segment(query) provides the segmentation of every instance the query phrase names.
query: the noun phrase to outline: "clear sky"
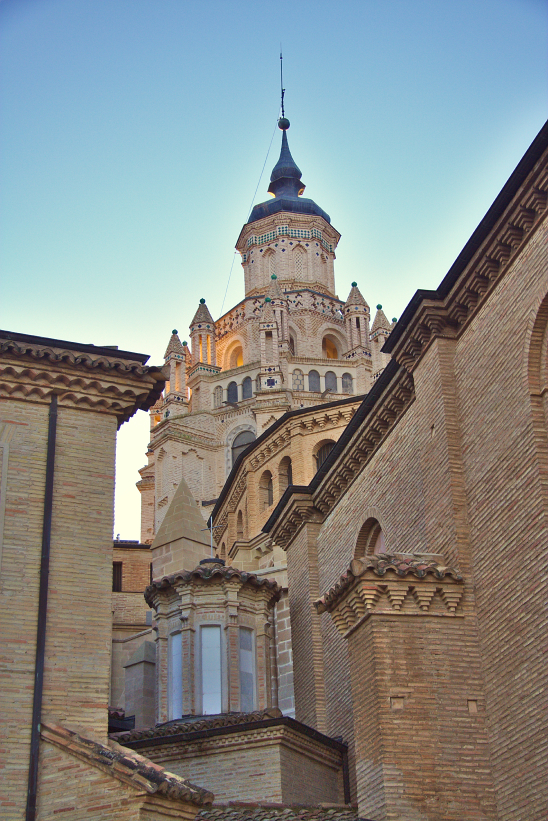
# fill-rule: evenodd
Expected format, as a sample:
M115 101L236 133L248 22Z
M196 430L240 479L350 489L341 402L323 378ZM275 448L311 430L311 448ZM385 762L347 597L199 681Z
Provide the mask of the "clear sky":
M275 0L0 0L1 187L0 328L145 352L159 364L173 327L183 339L201 296L215 318L220 316L236 240L252 203L267 200L268 177L279 153L279 49L283 45L289 144L310 196L328 213L342 236L336 257L337 294L345 300L354 279L371 306L380 302L389 318L400 315L417 287L435 289L547 117L548 90L547 3L540 0ZM116 531L124 538L139 537L139 494L134 488L138 468L145 463L148 417L141 411L119 434ZM236 258L223 311L243 298L243 272ZM255 192L274 130L274 139L256 197Z

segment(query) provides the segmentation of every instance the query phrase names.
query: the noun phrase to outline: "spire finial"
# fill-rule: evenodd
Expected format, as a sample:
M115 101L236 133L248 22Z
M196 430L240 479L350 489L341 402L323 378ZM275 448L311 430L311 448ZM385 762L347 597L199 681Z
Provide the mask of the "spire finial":
M284 104L285 89L283 86L283 60L282 47L280 43L280 71L281 93L281 116L278 121L278 126L282 131L286 131L290 126L289 120L285 117Z

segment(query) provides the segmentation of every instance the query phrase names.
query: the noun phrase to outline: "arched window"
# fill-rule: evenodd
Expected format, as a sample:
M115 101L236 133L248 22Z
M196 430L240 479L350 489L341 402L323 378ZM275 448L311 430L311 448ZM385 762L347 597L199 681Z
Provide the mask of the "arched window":
M313 370L308 373L308 379L309 391L314 392L320 392L320 376L318 372Z
M269 507L273 504L273 481L271 472L267 470L261 476L259 484L259 495L262 509L265 509Z
M320 443L315 452L314 455L316 470L317 472L321 466L325 461L329 455L336 443L332 440L325 440Z
M237 383L235 381L228 383L227 392L227 401L229 402L238 403L238 388Z
M327 371L325 375L325 388L330 390L335 393L337 392L337 377L335 373L331 371Z
M217 386L214 390L214 408L218 408L222 406L222 394L223 394L221 386Z
M274 252L269 252L268 256L269 276L271 277L276 274L276 257Z
M292 376L292 389L295 391L302 391L305 389L304 380L304 376L303 372L299 369L294 369Z
M232 463L233 465L240 453L244 451L256 438L255 433L251 431L244 431L237 435L232 445Z
M291 334L290 333L289 340L289 351L292 356L296 356L296 348L295 337Z
M280 461L278 472L280 494L283 494L287 487L293 483L292 474L292 463L290 457L286 456Z
M348 373L344 373L342 376L342 392L344 393L353 394L353 380L352 375Z
M252 398L252 380L249 376L244 378L242 385L242 399L247 399Z
M226 559L226 546L224 542L221 545L220 554L220 558L225 559Z
M243 348L239 345L230 352L228 365L229 369L243 366Z
M386 547L384 534L378 521L374 518L368 518L360 530L356 544L355 553L355 558L363 558L368 555L378 554L386 552Z
M322 349L323 357L329 359L338 359L339 355L337 341L332 335L326 335L322 341Z
M241 510L239 510L237 516L237 539L244 539L244 534L243 515Z

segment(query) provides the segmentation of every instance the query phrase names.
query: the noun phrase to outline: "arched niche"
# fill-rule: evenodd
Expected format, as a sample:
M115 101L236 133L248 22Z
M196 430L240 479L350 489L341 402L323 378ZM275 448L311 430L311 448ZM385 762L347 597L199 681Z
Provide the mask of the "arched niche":
M228 346L224 354L223 370L228 370L243 366L244 362L244 347L242 341L239 339L234 339Z
M229 431L226 440L226 474L229 474L234 462L240 453L252 442L256 440L256 432L254 426L249 423L242 423ZM243 432L251 435L246 437L238 438ZM247 438L247 443L245 440Z
M273 495L273 478L270 471L266 470L262 474L259 481L259 493L260 509L263 510L271 506L274 500Z
M317 472L325 461L336 443L333 439L324 439L317 443L313 450L313 455L315 467L315 471Z
M341 355L341 346L339 341L335 335L327 333L322 337L322 357L328 359L339 359Z
M317 370L311 370L308 374L308 390L311 392L321 392L320 380L320 376Z
M542 484L546 503L548 504L548 294L541 303L533 321L529 344L528 367L528 384L533 422L532 426L537 455L537 462L543 479Z
M250 376L244 378L242 385L242 398L243 400L252 398L253 393L253 389L252 380Z
M293 483L292 468L292 462L290 456L286 456L279 462L278 473L279 492L281 496L286 489L286 488Z
M373 517L369 517L362 526L359 532L354 553L354 558L364 558L365 556L374 555L387 552L385 536L384 532L378 520Z

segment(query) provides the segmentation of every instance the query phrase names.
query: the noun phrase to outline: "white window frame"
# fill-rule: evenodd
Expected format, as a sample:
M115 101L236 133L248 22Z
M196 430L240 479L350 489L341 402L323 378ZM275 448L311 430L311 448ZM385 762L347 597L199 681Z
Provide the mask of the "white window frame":
M182 684L183 686L182 671L182 634L181 630L174 630L168 636L168 720L172 720L181 718L183 711Z
M195 691L196 713L204 715L203 692L203 665L202 661L203 649L202 630L209 628L217 628L219 632L220 666L219 664L221 689L220 708L219 713L227 712L227 697L226 674L225 651L226 647L225 642L224 629L225 625L221 622L217 621L199 623L197 633L198 643L196 657L196 687ZM217 713L206 713L209 715L213 715Z

